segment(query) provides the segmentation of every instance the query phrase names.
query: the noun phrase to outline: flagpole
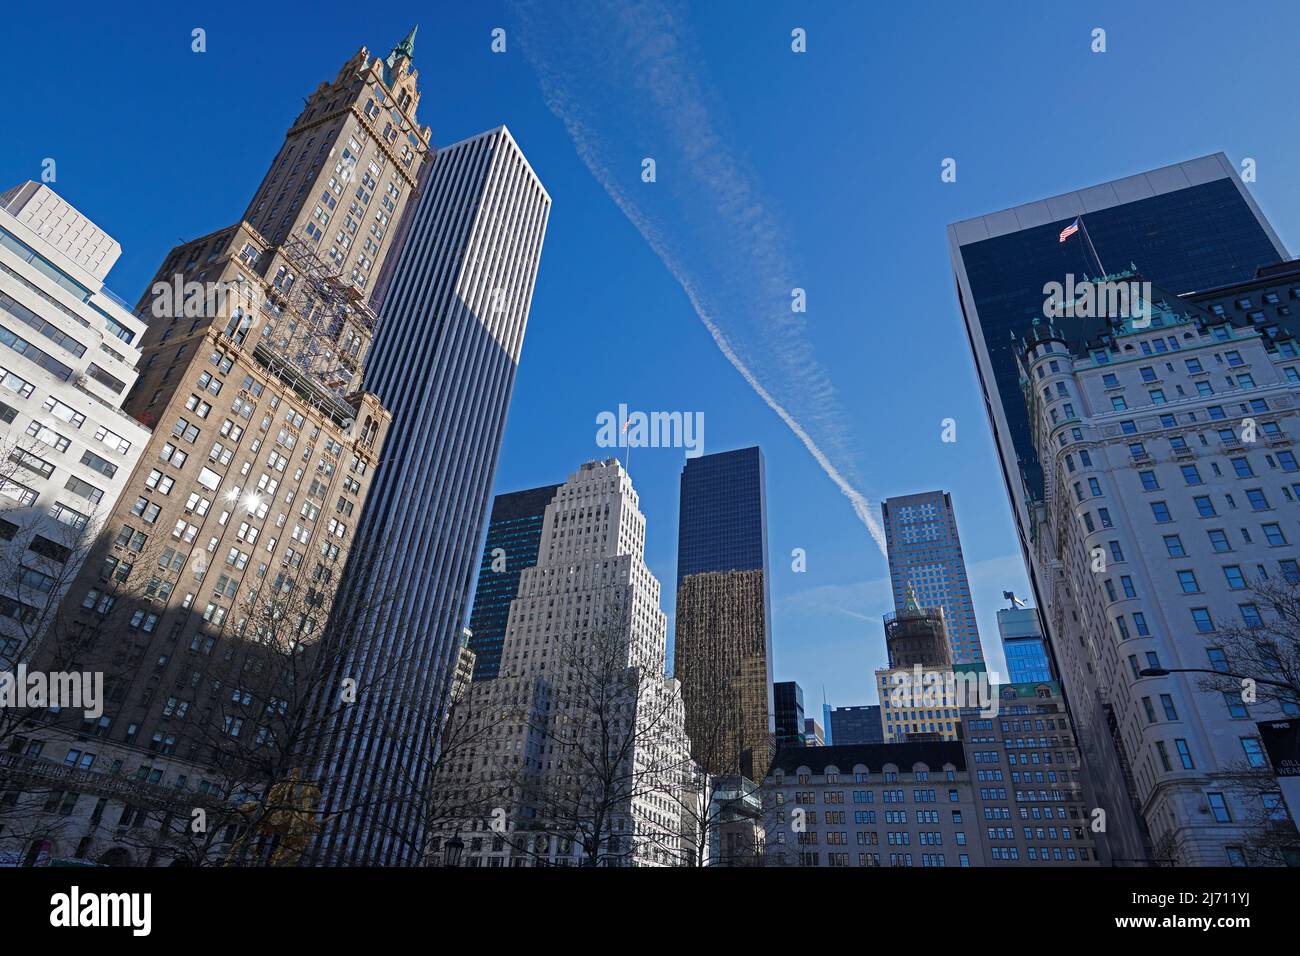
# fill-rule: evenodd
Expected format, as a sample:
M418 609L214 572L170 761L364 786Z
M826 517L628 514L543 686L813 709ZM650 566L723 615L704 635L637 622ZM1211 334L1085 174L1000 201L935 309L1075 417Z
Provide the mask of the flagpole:
M1096 262L1101 272L1100 279L1105 279L1107 273L1097 253L1094 245L1088 232L1083 215L1079 215L1078 219L1081 229Z

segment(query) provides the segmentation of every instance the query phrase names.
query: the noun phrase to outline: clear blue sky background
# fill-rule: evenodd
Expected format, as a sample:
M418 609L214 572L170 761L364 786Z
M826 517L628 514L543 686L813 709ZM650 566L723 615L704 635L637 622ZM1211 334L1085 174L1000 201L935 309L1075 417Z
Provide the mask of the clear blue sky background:
M253 192L302 99L362 44L383 54L418 20L416 56L424 93L419 115L444 145L504 122L512 129L555 202L497 480L498 492L558 481L597 454L595 416L624 402L634 409L703 411L708 452L757 443L766 451L777 679L798 679L813 714L824 692L836 705L873 701L871 671L884 660L880 615L890 609L884 559L850 505L803 445L721 354L673 272L611 196L632 197L647 228L731 341L761 368L764 385L797 413L877 511L881 497L943 487L955 500L986 654L1001 667L994 617L1004 589L1027 590L953 289L944 229L948 222L1219 150L1258 162L1254 194L1290 249L1300 244L1300 131L1295 122L1295 48L1300 10L1294 3L1128 3L913 4L705 2L692 9L646 1L633 21L598 3L574 3L552 22L512 3L320 4L210 4L196 13L170 5L26 4L6 11L3 81L7 96L0 185L39 177L43 158L57 160L56 189L124 245L109 284L133 302L170 245L235 221ZM647 558L672 613L680 449L636 450L632 470L648 520ZM718 155L743 174L747 201L762 205L763 241L738 236L727 210L712 207ZM775 263L785 287L806 287L810 306L802 332L773 324L783 305L768 295ZM704 115L717 137L697 153L670 137ZM640 183L642 157L658 158L659 183ZM507 54L490 53L490 30L507 28ZM790 52L791 28L807 29L808 54ZM190 52L191 28L207 30L208 53ZM1090 31L1106 28L1108 52L1090 53ZM958 420L956 444L938 440L944 417ZM958 160L957 183L939 181L944 157ZM807 572L791 572L790 551L806 548ZM681 75L663 76L646 43ZM583 123L576 141L556 107Z

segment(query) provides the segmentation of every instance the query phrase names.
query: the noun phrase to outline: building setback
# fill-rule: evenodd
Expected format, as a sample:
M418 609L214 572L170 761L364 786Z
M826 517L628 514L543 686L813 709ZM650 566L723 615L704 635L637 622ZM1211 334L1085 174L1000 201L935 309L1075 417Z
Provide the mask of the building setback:
M120 251L119 244L45 185L28 182L0 195L0 450L0 553L0 669L11 670L19 660L30 658L144 450L150 431L119 409L126 392L134 381L144 326L103 284Z
M511 607L498 678L473 682L462 707L482 722L482 731L457 752L450 770L438 780L434 799L441 804L483 791L483 810L467 818L446 820L429 840L428 853L438 854L443 840L462 836L468 866L582 865L627 866L681 865L688 851L684 813L696 768L690 763L679 682L666 675L666 618L661 609L659 583L644 563L645 519L630 478L617 459L585 463L557 492L546 508L538 562L522 572L518 594ZM504 809L504 826L493 826L488 807Z
M470 625L473 635L469 645L476 655L475 680L495 679L499 672L502 647L511 604L517 593L519 580L523 570L536 564L546 506L551 502L560 485L548 485L537 488L497 495L494 499L478 575Z
M694 756L711 773L724 776L739 773L753 780L761 778L774 751L776 728L772 684L772 641L767 552L765 471L762 453L758 446L689 458L681 474L674 658L675 675L681 680Z
M319 766L327 812L338 813L322 831L313 853L320 864L416 863L425 837L414 797L427 783L427 763L453 676L500 445L527 322L551 200L505 126L438 150L384 300L384 323L375 344L369 380L396 417L385 466L376 477L375 492L358 533L366 554L365 571L350 577L344 587L358 640L357 657L340 662L339 676L379 688L339 714L339 727Z
M428 133L414 122L418 96L409 39L382 60L361 48L306 100L242 220L171 250L135 309L146 320L141 373L124 407L155 428L94 553L63 604L68 625L99 637L85 645L83 666L106 671L105 714L91 724L68 712L42 730L44 758L79 768L76 777L60 784L57 827L31 816L28 835L70 856L138 864L184 857L205 838L174 823L206 800L214 814L228 811L234 794L266 797L270 787L291 784L286 721L301 721L308 688L272 685L289 675L276 666L293 646L305 648L299 673L311 672L331 631L327 624L391 418L377 397L362 388L361 372L377 320L366 303L371 280L389 251L388 230L405 209L427 149ZM284 780L249 779L248 751L261 745L274 752ZM197 852L234 853L234 828ZM24 779L42 787L39 765L23 764ZM170 835L151 843L138 834L165 825ZM57 643L38 665L58 662Z

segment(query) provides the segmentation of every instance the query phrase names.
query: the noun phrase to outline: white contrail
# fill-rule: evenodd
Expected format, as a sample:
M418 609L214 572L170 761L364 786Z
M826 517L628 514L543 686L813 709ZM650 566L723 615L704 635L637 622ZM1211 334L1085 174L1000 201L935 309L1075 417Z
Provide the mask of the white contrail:
M710 122L699 87L680 51L673 15L662 5L650 0L631 10L601 11L601 30L613 29L643 65L651 84L647 89L690 160L697 177L717 205L717 220L734 228L734 235L750 237L740 253L750 259L748 273L766 284L770 294L777 286L777 277L788 273L776 236L778 232L736 159L731 157ZM539 45L527 41L540 38L525 33L525 51L538 73L548 108L561 120L585 165L679 284L722 353L756 393L795 434L845 496L883 554L887 557L885 535L868 499L856 489L798 420L759 380L712 317L704 297L656 224L631 201L599 152L600 137L583 124L564 83L543 56ZM834 447L844 450L832 386L813 356L797 316L787 315L775 320L765 334L780 341L777 358L798 389L813 405L812 413ZM554 24L571 45L582 45L582 40L562 24ZM594 57L582 65L594 72ZM598 84L598 77L587 76L588 84ZM621 19L621 32L610 20Z

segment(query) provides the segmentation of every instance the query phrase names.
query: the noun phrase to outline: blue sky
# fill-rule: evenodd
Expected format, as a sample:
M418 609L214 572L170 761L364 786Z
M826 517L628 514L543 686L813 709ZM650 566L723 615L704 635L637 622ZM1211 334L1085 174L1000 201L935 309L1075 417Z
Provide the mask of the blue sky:
M884 661L880 614L890 609L885 560L841 483L876 512L882 497L944 487L953 494L986 654L1000 668L994 616L1004 589L1028 591L952 285L944 226L962 218L1219 150L1258 163L1253 193L1290 250L1300 249L1300 207L1292 172L1300 167L1300 132L1294 122L1294 39L1300 32L1300 9L1291 3L1001 4L994 12L941 3L887 10L860 3L647 2L348 4L325 0L301 18L299 3L213 5L201 13L139 3L126 10L76 2L7 11L3 79L8 96L0 185L39 177L44 158L57 161L55 188L124 245L109 285L133 302L169 246L237 219L306 95L362 44L383 54L417 21L422 120L443 145L505 122L555 201L497 479L498 492L558 481L595 456L596 416L625 402L631 409L704 412L706 452L759 443L766 452L776 679L800 681L808 706L871 702L872 670ZM647 556L671 616L681 449L636 450L631 469L648 519ZM789 311L790 288L806 289L808 311L799 317ZM957 419L957 443L940 442L940 420ZM207 53L190 52L190 30L207 30ZM807 54L790 51L792 28L807 30ZM1107 52L1089 51L1092 28L1106 29ZM507 53L490 52L493 28L506 28ZM943 158L957 159L957 182L940 182ZM641 182L643 158L656 159L657 182ZM791 549L806 549L807 571L791 571Z

